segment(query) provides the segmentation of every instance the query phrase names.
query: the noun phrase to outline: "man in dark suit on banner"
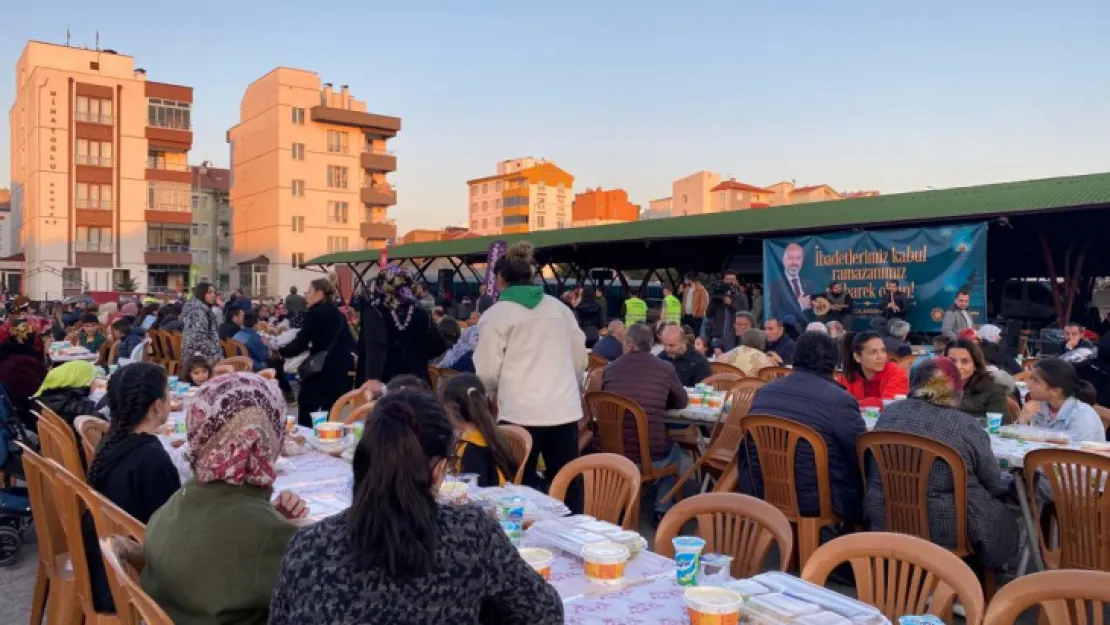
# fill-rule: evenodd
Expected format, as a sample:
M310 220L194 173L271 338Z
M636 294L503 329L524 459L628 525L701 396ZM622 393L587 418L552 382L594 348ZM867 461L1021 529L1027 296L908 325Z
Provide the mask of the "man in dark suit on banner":
M789 327L807 323L812 319L812 300L813 286L810 281L802 279L800 274L804 261L804 249L797 243L790 243L785 248L782 261L784 278L770 283L770 316L780 319Z

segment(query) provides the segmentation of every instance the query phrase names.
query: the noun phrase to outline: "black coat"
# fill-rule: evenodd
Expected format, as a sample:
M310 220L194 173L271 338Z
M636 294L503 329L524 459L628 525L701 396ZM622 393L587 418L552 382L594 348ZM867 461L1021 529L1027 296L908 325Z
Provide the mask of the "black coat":
M307 351L311 354L328 352L322 372L306 380L302 380L298 397L298 419L301 425L311 426L311 412L319 410L329 410L338 399L352 388L352 381L349 375L353 360L352 353L356 346L346 319L334 303L318 302L305 312L303 326L291 343L281 348L280 352L283 357L290 358Z
M586 345L589 347L593 346L599 339L601 328L606 325L605 315L598 301L593 296L584 296L582 300L575 309L575 314L579 325L586 337Z
M377 309L383 320L387 344L381 378L382 383L400 375L410 374L430 382L428 372L429 361L439 357L447 350L448 346L443 336L431 321L430 315L418 305L412 309L412 319L404 329L399 329L390 310L381 306ZM397 311L397 317L403 322L407 316L407 311Z
M70 425L79 440L80 435L74 426L75 418L82 416L101 416L96 403L89 399L89 388L58 388L44 391L37 399L49 408ZM83 465L87 465L87 459L82 445L78 445L77 449Z

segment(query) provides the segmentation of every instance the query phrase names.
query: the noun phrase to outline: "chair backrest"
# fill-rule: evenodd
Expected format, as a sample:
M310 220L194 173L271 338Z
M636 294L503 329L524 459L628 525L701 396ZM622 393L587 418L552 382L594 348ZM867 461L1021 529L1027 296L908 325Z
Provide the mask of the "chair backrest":
M123 625L143 623L147 625L174 625L169 617L142 589L139 582L139 576L144 565L141 553L142 547L133 541L119 536L110 536L99 540L106 566L119 582L127 598L125 605L116 604L120 612ZM122 618L123 612L127 612L127 621Z
M231 374L235 372L235 368L229 364L218 364L213 367L213 377L217 377L223 375Z
M374 403L369 403L369 402L358 406L349 411L343 421L346 426L361 421L365 421L374 407Z
M762 379L769 382L776 380L792 373L792 369L786 367L773 366L761 368L757 375Z
M217 367L225 365L231 367L236 372L251 372L253 369L253 362L249 356L232 356L224 359L215 364Z
M98 351L97 365L98 364L106 367L110 363L111 351L113 342L109 340L105 340L101 345Z
M145 338L134 348L133 348L131 353L126 356L132 362L139 362L146 361L148 348L151 344L151 338Z
M881 532L862 532L837 538L819 547L808 560L801 573L802 579L823 587L834 568L844 563L850 563L854 574L858 600L878 608L892 622L898 622L899 616L931 614L951 623L953 603L958 600L963 607L967 625L976 625L982 623L985 601L980 583L975 574L960 558L944 548L923 539L905 534Z
M897 358L897 362L898 366L908 373L918 358L918 356L913 354L908 355Z
M53 579L62 573L58 570L59 558L68 552L64 530L58 512L58 508L54 490L54 471L47 464L47 460L22 442L16 441L21 450L21 459L25 475L32 512L32 519L36 533L40 567Z
M119 355L119 349L121 341L117 340L111 342L108 353L106 361L108 365L114 364L117 362Z
M513 425L499 425L498 429L504 438L518 468L515 476L505 476L516 484L521 484L524 475L525 465L532 449L533 443L530 433L522 427Z
M440 374L440 368L429 362L428 371L429 381L432 391L438 394L439 390Z
M1023 461L1030 501L1035 501L1037 479L1044 479L1050 486L1058 522L1059 556L1059 568L1084 569L1110 571L1110 497L1102 496L1110 474L1110 458L1084 451L1061 449L1041 449L1028 452ZM1040 535L1042 550L1047 551L1051 540L1046 539L1041 528ZM1033 506L1036 527L1040 528L1040 506Z
M563 501L570 483L579 476L583 478L584 494L584 512L602 521L618 524L631 530L639 500L641 477L640 471L633 462L623 456L610 453L598 453L582 456L564 466L552 480L549 493L552 497Z
M1104 429L1110 430L1110 407L1106 407L1099 405L1092 406L1102 422Z
M735 375L742 379L746 377L745 373L739 368L727 363L711 361L710 364L710 369L711 375L724 374L730 374Z
M597 369L602 369L609 364L609 360L599 355L590 352L588 355L587 371L591 371Z
M151 329L146 332L146 336L150 339L151 355L151 360L164 366L165 360L164 347L162 341L162 331Z
M640 458L648 460L642 463L642 475L645 481L654 480L656 472L650 461L651 456L648 435L647 417L642 408L634 401L617 394L603 391L587 392L585 399L597 424L601 451L627 457L624 438L624 420L630 416L635 420L640 454Z
M731 460L724 468L719 478L711 492L733 493L737 490L739 480L738 467L738 454L734 453Z
M222 349L226 358L230 358L240 356L248 356L248 352L244 344L231 338L227 338L220 341Z
M680 533L684 525L692 519L698 521L697 535L706 541L704 552L722 553L733 557L731 573L737 579L750 577L763 571L763 565L773 543L777 543L781 570L788 571L793 549L793 531L789 520L773 506L757 498L737 493L716 492L698 495L681 501L666 513L656 531L654 552L661 556L671 559L674 555L672 539Z
M928 498L929 478L936 461L947 463L953 476L953 494L955 501L956 542L955 553L962 556L971 554L967 543L967 467L961 455L949 446L927 437L901 432L878 431L863 433L856 441L862 476L867 476L868 453L876 462L882 486L886 531L910 534L930 541Z
M714 448L721 447L737 450L743 437L743 429L742 418L747 415L756 393L767 382L759 378L746 378L737 382L726 397L726 402L729 406L728 412L715 424L710 440L709 446Z
M1004 424L1011 424L1016 423L1020 415L1021 408L1016 399L1011 396L1007 396L1006 400L1007 404L1007 411L1004 417Z
M1029 608L1039 605L1041 612L1041 625L1105 625L1105 610L1110 601L1110 572L1074 570L1057 570L1029 574L1015 579L1004 586L992 599L987 609L983 625L1011 625L1018 622L1018 617Z
M1025 358L1021 363L1023 371L1031 371L1035 366L1039 362L1040 358Z
M351 411L370 402L366 392L361 387L343 394L333 405L329 412L328 420L338 422L344 420L344 411Z
M789 518L796 519L800 517L795 476L795 457L799 442L806 441L812 448L816 471L820 511L820 517L831 518L833 514L831 499L831 487L828 469L828 451L825 441L817 432L806 426L783 418L766 415L747 415L742 423L746 435L751 437L758 455L764 490L763 499L777 508Z
M45 457L58 463L77 476L84 479L86 474L86 469L80 458L76 436L68 424L63 423L60 427L47 418L40 418L38 424L40 443Z
M75 590L80 608L87 622L97 622L97 614L94 608L92 586L88 566L89 553L86 552L82 527L82 516L87 511L92 515L96 500L89 495L87 486L82 487L81 481L61 465L51 460L47 460L48 470L53 471L53 481L58 513L64 533L75 582Z
M732 373L717 373L711 375L703 380L703 383L709 385L715 390L721 392L726 392L731 390L738 383L745 378Z
M93 416L82 416L75 419L74 425L78 431L85 454L86 460L90 467L101 440L108 430L109 426L109 422L101 418Z

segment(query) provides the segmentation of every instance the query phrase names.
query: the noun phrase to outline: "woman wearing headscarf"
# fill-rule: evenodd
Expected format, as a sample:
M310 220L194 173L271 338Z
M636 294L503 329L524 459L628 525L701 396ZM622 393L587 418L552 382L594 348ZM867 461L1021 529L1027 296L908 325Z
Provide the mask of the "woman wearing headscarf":
M371 357L381 362L381 371L379 377L373 378L371 370L367 370L368 379L378 379L385 383L399 375L414 375L429 382L428 363L446 352L448 346L442 335L432 322L429 314L419 303L416 294L415 281L411 273L396 265L390 265L380 271L371 284L370 304L380 318L382 329L373 331L370 335L377 351L384 347L384 355L380 352ZM364 344L360 344L360 356L363 352Z
M187 412L188 455L194 476L151 518L146 530L144 545L146 564L142 574L142 587L178 625L214 625L228 623L263 625L268 619L271 593L286 546L297 529L291 521L308 513L303 503L291 492L283 491L272 504L275 464L283 443L286 405L277 384L252 373L233 373L214 378L203 386Z
M50 370L36 393L35 397L60 417L71 425L78 416L99 416L96 403L89 398L90 386L95 379L96 369L92 363L84 361L71 361Z
M183 324L181 361L185 361L198 354L204 356L210 365L223 358L223 351L220 345L218 330L221 321L211 307L216 303L216 292L213 284L201 282L194 288L193 296L184 306L180 317Z
M30 398L40 387L47 374L44 358L43 343L43 334L49 331L51 322L40 317L29 317L13 318L0 326L0 381L19 418L27 429L37 432L37 421L30 411L31 403Z
M311 426L311 412L326 411L345 393L352 389L350 374L354 341L346 319L335 304L336 292L334 284L327 278L312 280L305 296L310 308L304 313L303 326L292 341L279 349L282 358L290 358L307 353L307 357L298 369L300 384L298 396L298 420L301 425ZM325 354L322 359L322 366L317 370L312 363L320 364L320 354Z
M474 373L473 355L479 339L479 328L477 324L467 328L462 334L459 339L444 355L439 364L443 368L452 369L456 371Z
M976 418L955 408L960 404L963 390L960 373L955 363L947 357L938 356L917 364L912 368L910 398L889 404L879 418L874 430L901 432L928 437L952 448L963 458L967 471L967 525L968 539L976 557L987 567L1002 568L1017 551L1017 518L1001 499L1007 490L1002 484L999 463L992 450L988 434ZM930 538L934 543L950 549L956 546L956 516L953 474L946 462L935 462L928 479L928 510ZM867 483L865 508L873 530L882 531L885 527L885 516L883 484L873 457L867 457Z
M1002 338L1002 331L998 326L991 324L983 324L978 331L978 336L980 340L980 348L987 363L996 367L1012 376L1021 372L1022 368L1013 357L1007 354L1001 342Z

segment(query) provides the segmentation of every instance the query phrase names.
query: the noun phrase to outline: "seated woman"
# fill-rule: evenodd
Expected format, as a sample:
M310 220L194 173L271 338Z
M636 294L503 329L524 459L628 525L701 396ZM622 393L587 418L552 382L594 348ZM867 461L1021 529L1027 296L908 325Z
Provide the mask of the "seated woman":
M457 460L457 472L461 474L470 473L478 475L478 486L502 486L516 474L518 466L498 429L490 408L490 401L480 380L475 374L463 373L450 378L443 388L443 402L459 433L455 456Z
M95 379L96 369L92 363L81 361L71 361L54 368L48 372L42 384L34 396L60 417L72 426L75 419L80 416L100 416L96 403L89 398L90 386Z
M1022 372L1022 366L1011 356L1006 352L1005 347L1002 343L1002 329L992 324L983 324L978 331L980 341L980 347L983 353L984 359L988 365L992 365L1012 376Z
M439 366L461 372L474 373L473 354L478 342L479 332L478 326L476 324L467 328L445 354L440 361Z
M954 362L959 372L963 389L959 410L980 419L985 419L987 413L1007 414L1007 390L997 383L987 368L987 364L978 344L971 340L963 338L958 338L946 348L944 355Z
M1067 432L1073 441L1092 441L1101 442L1106 440L1105 430L1099 417L1093 408L1076 397L1080 382L1077 372L1071 363L1055 358L1038 361L1028 382L1028 399L1019 418L1020 423Z
M844 343L841 349L842 359L842 373L839 380L859 403L860 407L874 407L883 408L883 400L893 400L899 395L906 395L910 389L907 373L895 362L888 359L885 344L877 332L865 331L858 333L848 333L844 335Z
M766 336L763 331L754 328L746 331L740 336L740 345L719 357L717 362L723 362L736 367L749 377L757 377L761 369L774 366L772 360L763 352L766 348Z
M290 521L308 514L304 505L294 493L283 491L272 504L274 465L282 447L286 404L276 383L252 373L233 373L214 378L201 388L187 416L189 457L194 476L154 515L147 527L144 546L146 565L142 573L142 587L178 625L214 625L228 623L266 624L271 594L281 559L297 527Z
M13 307L13 314L8 321L0 326L0 383L24 427L37 433L37 419L30 412L32 405L29 398L40 388L47 374L44 357L43 336L50 328L50 322L39 317L15 317L18 309ZM26 300L25 296L16 297L16 302Z
M270 605L270 625L298 625L308 623L359 623L365 625L413 623L478 623L482 615L489 622L542 624L563 624L563 604L556 590L523 561L498 523L475 506L437 505L434 494L449 469L455 449L455 434L449 419L433 394L405 389L382 397L367 420L364 435L354 454L354 497L349 510L298 531L286 551Z
M109 428L101 441L88 472L88 484L144 525L180 486L179 473L156 435L158 428L166 422L170 411L166 374L161 367L152 363L140 362L121 367L109 380L106 399L112 415ZM98 611L115 611L100 555L95 530L90 518L84 523L83 534L87 552L95 606Z
M1002 484L999 464L992 450L989 436L977 419L955 408L961 401L961 376L956 365L947 358L939 356L913 366L910 399L889 405L879 418L874 430L910 433L934 439L951 447L960 454L967 466L967 520L968 540L977 558L989 568L1002 568L1018 550L1017 517L1000 498L1007 490ZM934 463L929 478L929 531L932 542L950 549L955 547L957 538L954 533L956 526L953 476L947 463ZM868 453L865 508L873 530L882 531L885 527L885 514L883 485L874 458Z

